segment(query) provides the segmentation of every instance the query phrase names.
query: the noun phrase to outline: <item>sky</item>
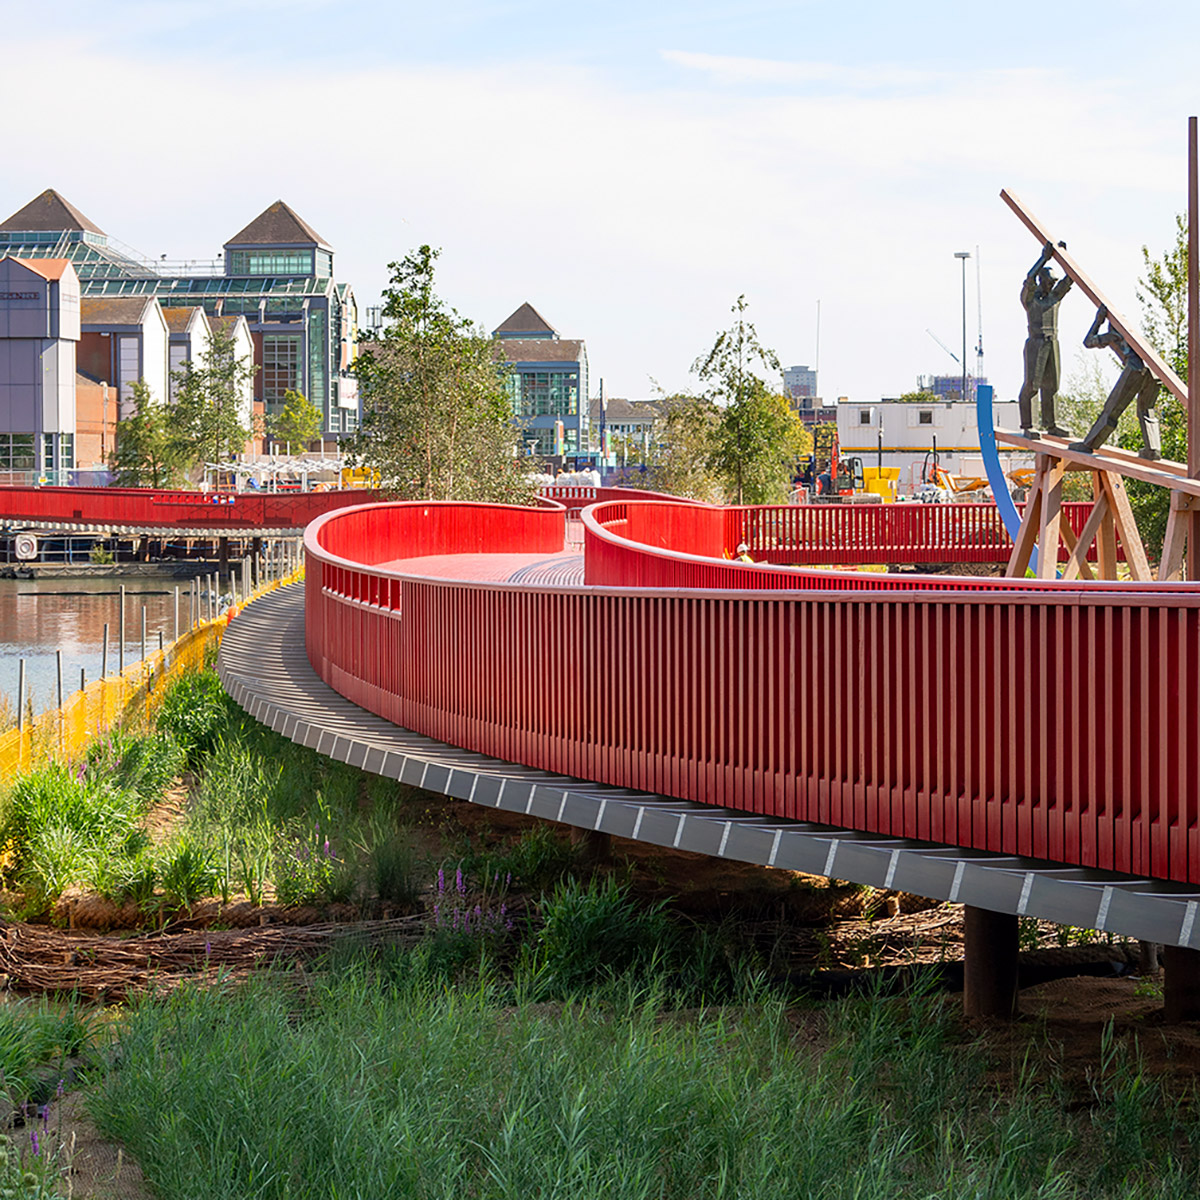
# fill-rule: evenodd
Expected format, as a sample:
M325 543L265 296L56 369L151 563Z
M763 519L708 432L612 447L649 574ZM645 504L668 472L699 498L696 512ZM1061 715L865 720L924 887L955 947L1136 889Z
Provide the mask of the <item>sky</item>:
M153 258L208 258L267 205L282 197L335 248L335 276L353 285L362 315L387 283L389 264L424 242L440 248L438 291L454 308L489 330L527 300L565 337L586 338L593 391L636 399L699 386L691 371L744 293L760 339L787 364L819 365L821 394L865 402L913 389L920 375L959 372L963 340L963 270L954 253L967 250L967 350L972 373L981 328L984 372L1004 400L1020 387L1024 318L1017 293L1040 247L998 197L1002 187L1017 195L1068 248L1116 310L1137 320L1143 244L1157 256L1173 241L1174 215L1186 208L1186 118L1200 111L1200 6L1193 1L1015 0L999 5L889 0L509 2L326 0L69 0L0 0L0 109L5 115L0 217L53 186L114 238ZM1060 322L1065 375L1083 371L1090 303L1077 293L1062 303Z

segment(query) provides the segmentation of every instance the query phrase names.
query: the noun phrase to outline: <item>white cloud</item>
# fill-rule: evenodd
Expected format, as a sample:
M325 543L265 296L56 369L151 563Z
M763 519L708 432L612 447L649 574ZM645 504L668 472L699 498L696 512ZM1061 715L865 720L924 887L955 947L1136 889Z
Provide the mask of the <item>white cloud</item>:
M679 88L633 90L596 71L532 60L487 67L305 68L269 61L254 71L208 57L123 55L68 41L8 46L0 103L38 118L9 123L1 207L10 212L47 186L57 187L103 228L152 255L207 256L267 204L282 196L336 246L340 272L368 304L384 281L384 264L424 240L443 247L442 288L451 303L490 326L529 299L568 336L587 337L594 376L605 375L610 394L645 395L650 374L676 388L744 291L763 338L788 362L813 361L816 302L822 300L822 381L825 394L866 398L908 390L918 373L957 369L924 332L929 327L953 347L961 340L961 282L953 251L982 246L987 371L1006 394L1017 387L1023 328L1015 291L1038 248L997 199L1002 185L1018 192L1049 222L1119 307L1131 311L1140 244L1170 237L1172 212L1183 204L1183 125L1164 94L1142 91L1140 107L1128 108L1120 81L1078 81L1050 68L935 74L669 53L686 72ZM1077 301L1064 315L1064 360L1091 317ZM49 55L74 88L44 88L44 67ZM46 131L71 152L47 168ZM123 113L119 134L88 109L102 100L104 113ZM975 341L975 283L970 278L970 343ZM767 81L775 91L729 86ZM872 79L894 90L881 99Z

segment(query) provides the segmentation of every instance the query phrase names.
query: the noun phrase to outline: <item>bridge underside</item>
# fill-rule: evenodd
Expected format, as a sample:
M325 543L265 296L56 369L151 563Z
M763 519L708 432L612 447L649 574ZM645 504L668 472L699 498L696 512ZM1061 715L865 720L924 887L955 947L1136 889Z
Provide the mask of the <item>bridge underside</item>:
M293 585L254 602L228 628L217 663L226 691L251 715L292 740L367 771L484 806L524 813L583 829L714 856L913 893L1011 916L1023 915L1172 946L1200 949L1200 892L1194 888L1021 858L760 816L556 775L466 750L405 730L351 703L317 677L305 654L303 586ZM513 570L553 575L574 565L542 556L537 561L509 566Z

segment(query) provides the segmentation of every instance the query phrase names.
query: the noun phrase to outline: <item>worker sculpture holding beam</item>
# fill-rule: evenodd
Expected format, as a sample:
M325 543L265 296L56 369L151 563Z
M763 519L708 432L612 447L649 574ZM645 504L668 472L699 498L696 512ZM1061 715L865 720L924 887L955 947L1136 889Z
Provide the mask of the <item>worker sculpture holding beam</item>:
M1046 433L1056 436L1068 436L1067 431L1057 425L1054 412L1054 400L1060 380L1060 355L1057 336L1057 307L1072 285L1070 277L1056 280L1048 265L1053 253L1053 244L1046 242L1040 257L1027 274L1021 290L1021 301L1028 317L1028 335L1024 349L1024 382L1018 397L1022 432L1027 437L1039 436L1033 426L1032 400L1035 393L1040 392L1042 421Z
M1084 346L1090 349L1111 347L1122 362L1123 369L1101 412L1085 437L1069 448L1090 453L1107 440L1116 429L1120 415L1135 398L1143 443L1140 455L1143 459L1156 460L1161 457L1161 437L1158 420L1154 409L1159 389L1159 382L1124 338L1112 325L1102 334L1098 331L1108 315L1107 307L1101 304L1094 321L1084 340Z

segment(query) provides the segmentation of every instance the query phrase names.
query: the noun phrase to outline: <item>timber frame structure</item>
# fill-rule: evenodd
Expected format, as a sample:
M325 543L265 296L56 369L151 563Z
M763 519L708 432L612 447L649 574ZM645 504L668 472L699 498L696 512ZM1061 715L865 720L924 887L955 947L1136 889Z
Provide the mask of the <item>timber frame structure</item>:
M1149 459L1106 445L1091 453L1071 449L1067 439L1048 436L1030 439L1012 431L994 431L997 442L1035 453L1034 475L1026 508L1005 575L1023 579L1037 545L1037 578L1054 579L1058 575L1061 546L1067 550L1062 579L1116 579L1118 538L1133 582L1180 580L1185 568L1185 547L1193 548L1186 558L1187 578L1200 580L1200 389L1197 385L1197 356L1200 352L1200 289L1197 285L1197 241L1200 230L1200 192L1197 185L1197 117L1189 118L1188 380L1186 385L1128 321L1117 312L1049 231L1013 194L1003 190L1000 196L1041 244L1052 247L1052 257L1095 306L1108 308L1107 320L1137 354L1159 384L1183 403L1188 415L1188 463ZM1153 573L1134 520L1124 482L1127 476L1164 487L1170 491L1169 519L1157 576ZM1062 486L1067 471L1090 471L1094 502L1090 517L1078 538L1062 518ZM1093 543L1096 547L1095 568L1087 559Z

